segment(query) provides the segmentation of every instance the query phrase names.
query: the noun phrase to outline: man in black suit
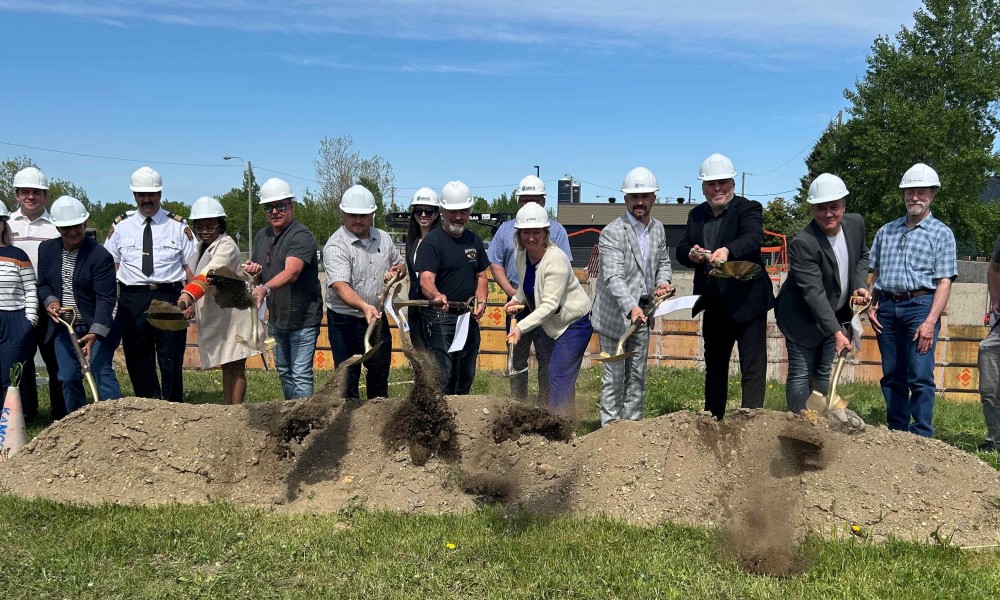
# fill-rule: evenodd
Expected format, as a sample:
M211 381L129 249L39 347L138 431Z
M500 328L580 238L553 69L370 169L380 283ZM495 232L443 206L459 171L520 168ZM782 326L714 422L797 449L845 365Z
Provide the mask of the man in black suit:
M851 318L850 296L868 297L867 280L869 261L869 250L865 241L865 224L860 214L845 214L845 201L848 191L843 181L835 175L822 173L810 185L807 201L812 205L813 219L789 244L790 268L788 278L778 296L775 312L778 325L785 337L788 357L788 372L786 384L786 400L789 410L797 413L804 409L811 390L827 394L833 358L851 347L851 341L842 328Z
M720 420L724 417L728 392L728 366L734 344L738 345L742 382L742 408L759 408L763 406L766 378L766 314L774 302L772 285L764 266L760 250L763 237L763 216L761 203L735 195L735 169L731 160L720 154L713 154L702 163L699 177L707 201L689 211L685 235L677 248L676 255L679 263L695 269L694 292L701 295L693 309L693 316L704 310L702 330L705 350L705 408ZM760 265L760 271L749 281L709 277L712 267L728 261L746 261Z

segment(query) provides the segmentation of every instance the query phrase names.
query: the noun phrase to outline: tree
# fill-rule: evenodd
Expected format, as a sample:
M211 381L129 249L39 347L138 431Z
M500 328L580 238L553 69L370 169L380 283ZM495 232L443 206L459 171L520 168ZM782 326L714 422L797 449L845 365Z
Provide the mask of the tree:
M812 218L811 210L807 209L809 205L803 202L799 203L776 197L764 207L764 230L784 235L789 239L793 237L807 225ZM770 236L765 236L764 245L776 245L778 241Z
M249 244L256 232L268 224L267 216L259 205L260 195L260 189L252 169L244 172L244 183L242 188L233 188L217 198L222 205L227 215L227 233L239 242L240 246L246 248ZM248 233L248 211L252 218L252 227Z
M1000 171L1000 155L993 150L1000 123L996 115L1000 94L1000 0L925 0L924 7L915 12L913 29L902 28L893 41L882 35L874 41L865 78L856 84L856 90L845 90L850 118L842 127L829 126L807 160L808 173L798 195L803 198L809 181L824 170L842 177L849 188L848 209L864 215L872 237L878 226L902 215L904 211L898 183L903 173L915 162L924 162L938 170L943 185L932 207L934 215L953 229L961 254L983 252L991 248L1000 225L1000 206L983 204L979 197L989 177Z
M377 197L390 197L394 203L396 190L395 177L390 163L376 154L364 159L354 147L354 139L350 136L341 136L335 138L325 137L321 140L319 154L315 162L316 174L321 185L316 200L330 210L333 215L336 230L342 222L339 206L342 195L350 187L361 182L362 178L368 181L367 187L374 193L377 188L379 193ZM376 215L376 222L385 223L385 207L383 201Z
M0 200L7 206L10 211L16 210L18 206L15 191L13 185L13 179L17 172L25 168L37 165L27 156L9 158L0 163Z

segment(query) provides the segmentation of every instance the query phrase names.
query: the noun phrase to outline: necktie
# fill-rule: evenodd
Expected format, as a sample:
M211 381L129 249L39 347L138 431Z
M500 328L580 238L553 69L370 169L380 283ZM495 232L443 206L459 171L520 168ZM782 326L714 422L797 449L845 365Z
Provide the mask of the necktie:
M143 236L142 273L147 276L152 276L153 272L153 239L151 227L152 218L148 217L145 220L145 224Z

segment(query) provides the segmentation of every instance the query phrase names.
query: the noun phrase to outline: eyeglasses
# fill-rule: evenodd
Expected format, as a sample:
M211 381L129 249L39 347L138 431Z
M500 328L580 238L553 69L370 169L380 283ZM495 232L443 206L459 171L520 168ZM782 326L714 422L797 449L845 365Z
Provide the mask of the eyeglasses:
M263 205L263 209L265 213L269 214L274 211L281 213L287 212L291 206L291 202L285 202L281 203L275 203L267 204Z
M432 216L437 214L437 208L433 207L417 207L412 211L415 216Z
M210 233L218 229L220 227L217 225L195 225L194 230L200 233Z

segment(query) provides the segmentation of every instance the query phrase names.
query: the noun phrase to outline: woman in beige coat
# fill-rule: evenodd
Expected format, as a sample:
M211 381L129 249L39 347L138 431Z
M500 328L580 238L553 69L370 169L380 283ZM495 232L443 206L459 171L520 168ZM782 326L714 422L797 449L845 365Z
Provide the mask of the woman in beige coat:
M510 313L516 312L516 305L527 304L532 310L529 316L512 328L508 336L510 343L516 344L523 333L540 326L553 343L548 370L550 389L549 405L552 409L561 411L569 407L575 397L575 386L584 353L594 332L590 321L591 301L574 274L569 258L550 241L548 216L544 208L536 203L528 203L518 211L515 224L517 249L515 259L520 285L514 297L504 308Z
M236 242L226 232L225 212L221 204L213 198L201 197L192 206L190 221L201 240L198 247L197 264L192 266L192 271L198 274L192 283L185 287L177 304L189 319L198 316L198 340L201 368L208 369L221 366L223 380L224 404L241 404L246 392L246 359L260 352L235 342L236 336L248 337L256 317L252 309L222 308L213 295L204 293L209 284L206 274L212 269L227 267L234 273L241 273L242 258Z

